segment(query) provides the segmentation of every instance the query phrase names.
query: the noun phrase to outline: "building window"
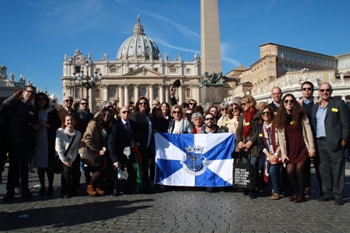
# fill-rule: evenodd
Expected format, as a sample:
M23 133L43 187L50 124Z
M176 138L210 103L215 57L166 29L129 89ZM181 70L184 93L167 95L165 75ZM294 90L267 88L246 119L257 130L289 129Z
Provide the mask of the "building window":
M141 89L141 95L142 97L146 97L147 89L145 87Z
M129 68L129 72L132 72L134 69L133 68Z
M94 70L96 71L94 72L100 73L100 69L98 68Z
M187 98L191 98L191 92L190 88L187 88L186 91L186 96Z
M130 98L134 98L134 89L129 89L129 96Z
M76 99L80 99L81 98L80 95L81 97L80 89L75 89L75 97Z
M115 98L113 97L117 97L117 89L115 88L111 88L110 95L110 97Z
M158 68L154 68L154 71L158 72Z
M74 69L74 73L80 73L81 71L81 67L79 66L75 66Z
M159 97L158 88L155 88L154 91L154 98L158 98Z
M100 94L100 89L96 89L96 90L95 94L96 98L100 98L101 97Z
M117 71L118 70L114 67L113 67L111 68L110 69L110 73L116 73Z
M170 67L169 70L170 70L170 74L176 74L176 67Z
M186 68L186 74L191 74L191 69L190 68Z

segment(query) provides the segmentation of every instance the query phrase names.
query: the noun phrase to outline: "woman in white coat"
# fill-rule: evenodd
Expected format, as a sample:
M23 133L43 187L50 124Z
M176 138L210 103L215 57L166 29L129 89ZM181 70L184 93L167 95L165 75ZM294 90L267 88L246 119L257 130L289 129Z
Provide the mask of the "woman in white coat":
M67 114L61 128L57 129L55 149L59 157L63 164L62 177L61 175L62 193L64 198L68 198L75 194L76 190L76 185L80 176L79 159L76 159L78 155L78 151L81 138L81 133L74 128L76 123L72 115Z

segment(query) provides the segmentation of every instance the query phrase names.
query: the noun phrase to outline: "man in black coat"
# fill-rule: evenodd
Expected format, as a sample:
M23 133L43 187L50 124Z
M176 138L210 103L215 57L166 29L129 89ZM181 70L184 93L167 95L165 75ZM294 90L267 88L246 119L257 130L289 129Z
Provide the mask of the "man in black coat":
M322 182L322 187L324 195L317 200L320 201L328 201L332 198L336 199L334 205L343 205L343 199L345 183L345 167L344 148L348 142L347 143L350 128L349 121L349 112L346 105L343 100L331 98L332 88L330 84L326 82L320 84L318 93L321 98L321 102L314 105L311 116L313 128L317 139L316 142L316 146L320 161L319 169Z
M7 187L6 185L7 192L2 201L11 201L14 197L16 184L19 180L19 175L21 175L22 197L29 198L33 197L28 188L28 164L30 155L35 145L34 136L34 130L38 129L39 125L34 125L34 107L31 103L36 94L36 88L32 86L27 86L25 90L18 90L15 94L4 101L3 105L8 107L10 112L8 122L7 133L9 141L9 165Z
M130 149L135 146L139 145L139 138L137 126L133 121L129 121L131 114L128 106L123 106L120 111L119 116L120 116L112 126L112 131L108 139L108 148L110 153L110 157L115 168L122 168L126 165L128 173L128 178L125 185L124 189L124 193L135 193L136 176L135 159L134 154L131 154L127 157L124 153L125 148L130 147Z

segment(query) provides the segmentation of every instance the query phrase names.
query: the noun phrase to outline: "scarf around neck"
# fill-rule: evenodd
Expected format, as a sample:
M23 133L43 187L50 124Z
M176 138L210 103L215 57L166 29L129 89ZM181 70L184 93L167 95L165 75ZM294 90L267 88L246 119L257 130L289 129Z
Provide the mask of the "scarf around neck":
M249 110L251 111L244 112L244 122L243 135L244 139L247 139L248 136L250 136L250 130L253 117L254 116L256 112L256 108L254 107L253 107Z

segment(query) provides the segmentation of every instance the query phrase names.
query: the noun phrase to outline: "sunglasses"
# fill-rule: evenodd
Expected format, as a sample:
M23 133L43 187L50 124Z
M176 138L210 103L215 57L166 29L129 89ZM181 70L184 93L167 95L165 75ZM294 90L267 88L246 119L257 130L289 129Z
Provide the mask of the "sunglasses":
M102 117L107 117L105 116L110 117L113 115L109 114L102 114Z
M67 102L73 102L73 100L69 99L63 101Z
M185 115L187 116L191 116L193 114L191 113L186 113Z
M132 108L128 109L131 111L134 111L134 109Z
M206 121L213 121L215 119L213 118L205 118Z
M310 91L313 89L311 88L304 88L301 90L306 91L306 90Z
M265 111L267 112L261 112L261 115L266 115L270 116L271 114L271 112L269 111Z
M284 102L285 104L289 103L294 104L294 100L285 100Z
M228 108L222 108L221 111L226 110L227 112Z
M180 111L173 111L174 114L180 114L182 112Z
M234 107L233 109L234 111L238 109L238 107Z
M147 102L139 102L139 105L147 105Z
M83 105L88 105L88 103L84 103L86 102L82 103L79 104Z
M196 103L192 102L188 103L191 105L196 105Z
M130 114L132 112L128 111L122 111L123 114L127 114L126 113Z
M24 90L27 92L32 94L36 94L36 92L28 90Z
M330 89L319 89L320 92L330 92Z

